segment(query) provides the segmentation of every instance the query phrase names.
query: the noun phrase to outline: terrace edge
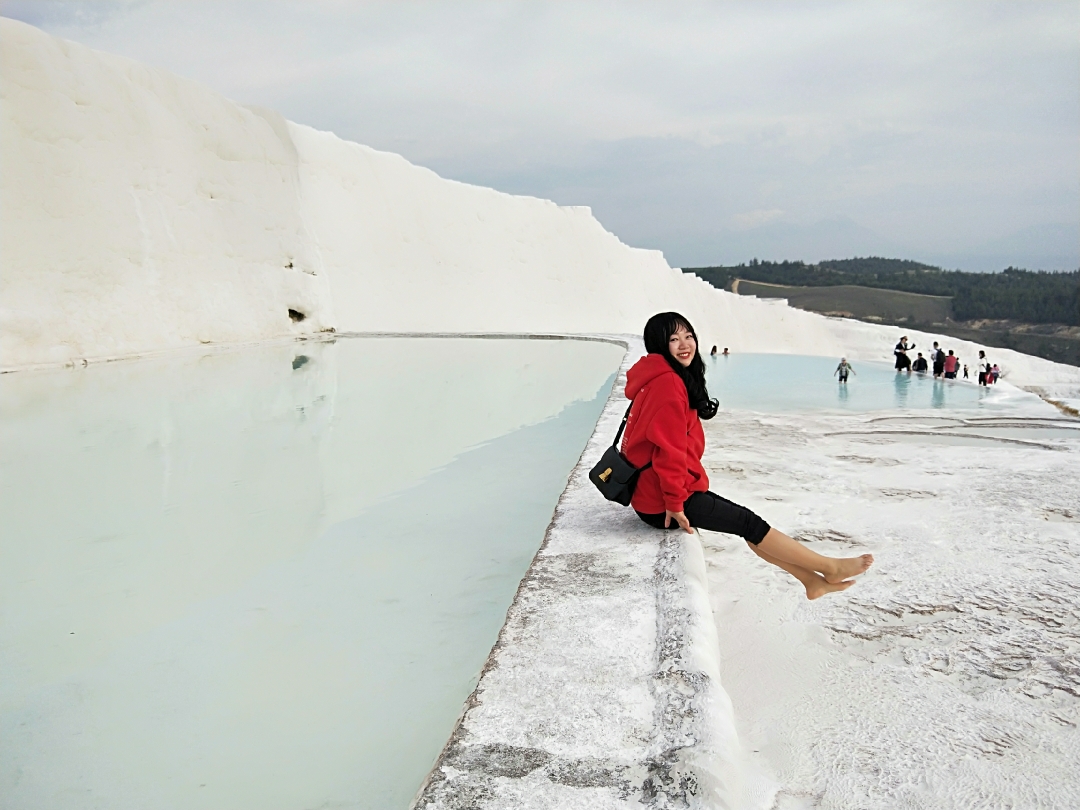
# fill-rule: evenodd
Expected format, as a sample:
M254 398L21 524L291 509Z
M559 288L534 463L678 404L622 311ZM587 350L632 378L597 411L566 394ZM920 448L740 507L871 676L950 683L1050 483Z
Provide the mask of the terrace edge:
M626 371L644 352L640 337L621 335L513 335L532 338L601 340L625 346L627 350L602 414L561 495L543 541L518 588L504 624L453 731L411 806L420 810L461 810L465 808L648 807L732 808L740 791L741 754L730 703L719 678L719 648L709 600L704 558L698 535L657 531L642 524L630 510L602 501L586 477L592 461L613 437L627 402L622 393ZM511 335L475 334L470 337L507 337Z

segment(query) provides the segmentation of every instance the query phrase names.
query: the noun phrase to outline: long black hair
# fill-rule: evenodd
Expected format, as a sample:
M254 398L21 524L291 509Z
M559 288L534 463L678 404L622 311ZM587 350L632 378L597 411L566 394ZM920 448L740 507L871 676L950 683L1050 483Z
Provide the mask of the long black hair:
M713 418L718 410L719 402L709 397L705 379L705 366L699 351L695 348L695 354L688 367L684 367L675 359L670 350L669 339L681 327L689 331L697 344L697 335L689 321L677 312L664 312L652 316L645 325L643 337L647 353L662 355L670 366L684 382L687 390L690 407L696 410L701 419L706 420Z

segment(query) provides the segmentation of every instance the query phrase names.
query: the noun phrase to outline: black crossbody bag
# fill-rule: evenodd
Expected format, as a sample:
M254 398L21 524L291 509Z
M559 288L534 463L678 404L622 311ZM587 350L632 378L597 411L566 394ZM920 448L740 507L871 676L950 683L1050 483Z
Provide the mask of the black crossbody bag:
M616 434L613 444L607 448L600 460L589 473L589 478L606 499L626 506L630 504L632 496L639 474L644 470L652 466L651 460L640 468L636 468L627 461L618 448L619 441L626 426L633 403L632 401Z

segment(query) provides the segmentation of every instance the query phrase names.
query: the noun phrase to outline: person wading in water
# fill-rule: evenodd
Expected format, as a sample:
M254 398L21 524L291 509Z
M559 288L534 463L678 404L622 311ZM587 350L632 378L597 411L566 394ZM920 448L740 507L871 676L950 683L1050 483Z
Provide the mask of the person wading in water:
M895 368L898 373L906 370L910 376L911 370L911 361L906 352L915 348L915 343L907 344L907 337L903 336L894 348L895 362Z
M709 491L709 480L701 462L704 449L703 419L711 419L718 411L718 401L709 398L705 380L705 366L697 348L697 337L688 320L678 313L668 312L652 316L644 328L645 355L627 373L626 396L633 401L620 450L628 462L639 469L651 461L651 466L641 471L630 504L644 522L658 529L679 528L691 534L697 528L741 536L759 557L793 575L804 587L809 600L851 587L854 577L865 572L874 562L871 554L845 558L831 558L818 554L771 526L752 511Z
M853 369L846 359L846 357L843 357L834 372L834 376L839 375L839 382L847 384L849 373L854 374L855 373Z

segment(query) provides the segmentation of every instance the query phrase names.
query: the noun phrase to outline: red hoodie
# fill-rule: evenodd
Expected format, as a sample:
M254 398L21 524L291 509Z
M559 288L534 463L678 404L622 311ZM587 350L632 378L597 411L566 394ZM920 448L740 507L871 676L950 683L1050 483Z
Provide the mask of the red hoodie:
M685 385L661 354L649 354L642 358L628 371L625 395L634 402L624 434L621 449L628 462L639 468L651 460L653 465L640 474L631 504L635 510L647 514L659 514L666 510L680 512L689 493L709 490L709 481L701 462L704 449L704 434L697 412L690 408Z

